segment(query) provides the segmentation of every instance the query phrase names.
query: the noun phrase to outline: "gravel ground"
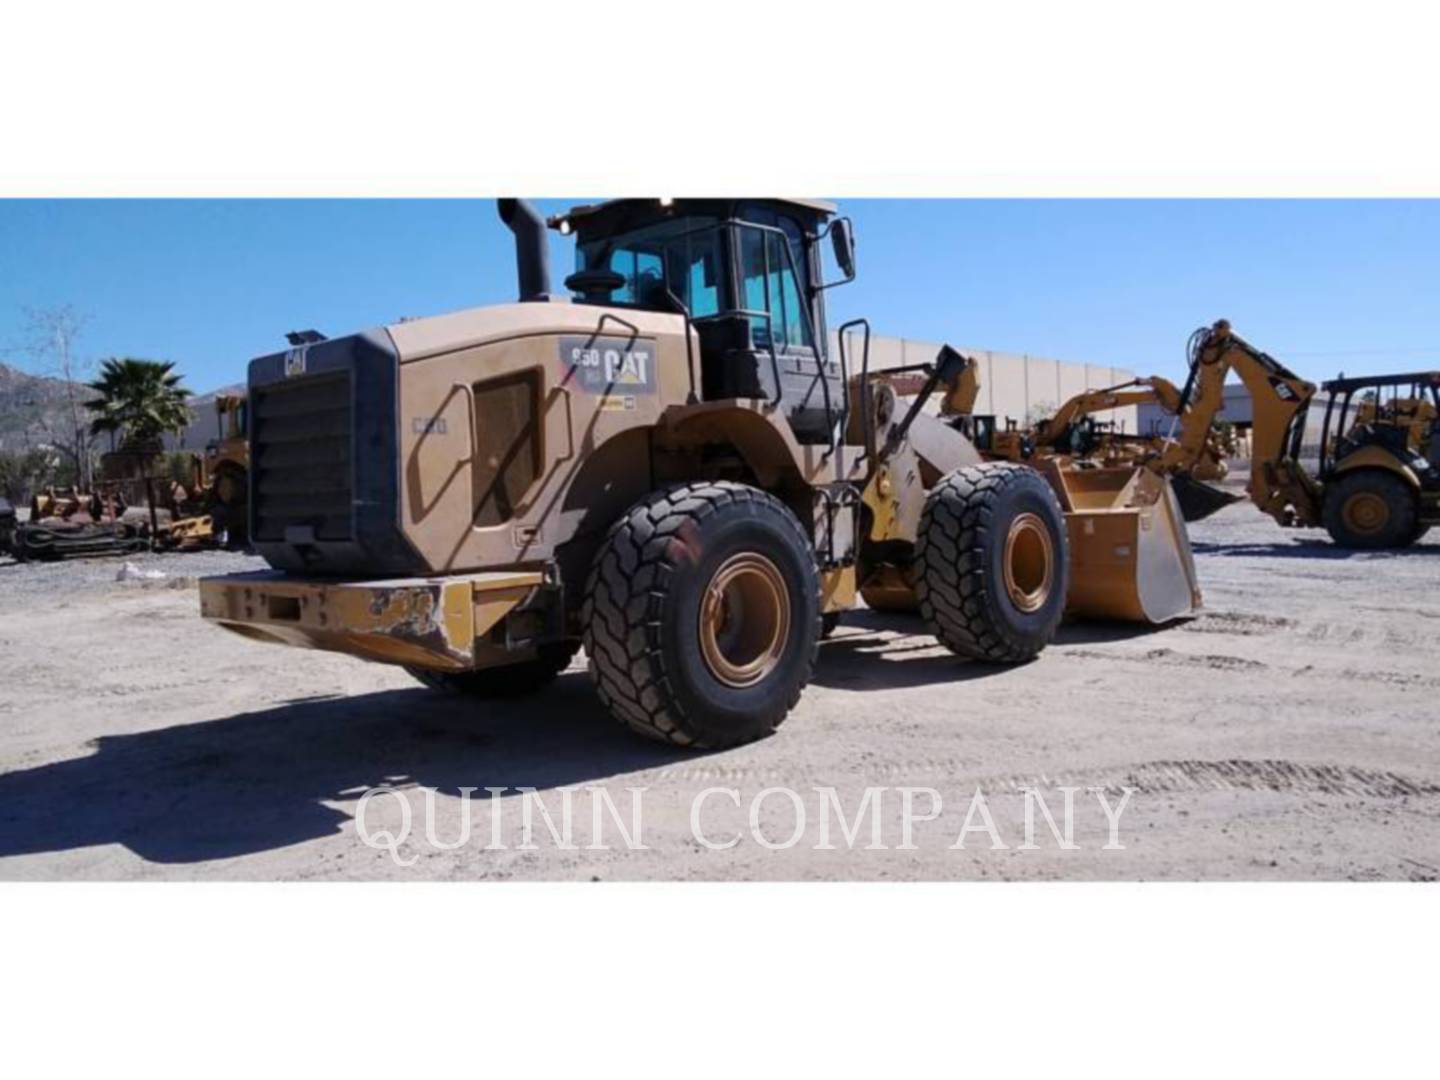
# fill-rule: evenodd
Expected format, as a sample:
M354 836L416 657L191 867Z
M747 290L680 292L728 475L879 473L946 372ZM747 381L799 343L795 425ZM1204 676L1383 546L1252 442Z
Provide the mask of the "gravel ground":
M142 574L159 571L166 577L153 583L158 587L179 588L193 587L198 578L266 568L263 560L249 554L221 551L158 554L145 553L55 562L36 562L20 564L8 556L0 556L0 613L10 617L60 593L72 594L79 590L96 589L107 595L126 565L138 568Z
M687 753L639 742L608 721L589 686L581 660L540 698L484 705L439 697L415 686L403 672L334 655L261 645L223 632L196 617L195 577L258 567L253 557L220 553L132 558L166 579L116 581L124 559L0 568L0 878L481 879L1432 879L1440 874L1440 743L1434 637L1440 625L1440 542L1386 555L1338 552L1317 532L1283 531L1243 504L1191 528L1207 609L1200 617L1160 629L1076 623L1034 664L1004 670L955 661L911 619L858 611L823 649L815 680L779 734L761 743L722 753ZM365 804L366 833L412 831L392 852L363 842L356 819L364 789L387 783L400 791ZM639 790L641 851L625 847L606 798L632 830L630 788ZM432 790L435 839L457 844L467 804L475 827L452 851L425 839L426 790ZM1063 826L1064 788L1074 797L1073 848L1062 848L1043 811ZM567 790L574 812L571 842L549 832L543 810L559 829ZM1025 846L1026 788L1031 795L1034 846ZM1113 848L1105 806L1117 817Z

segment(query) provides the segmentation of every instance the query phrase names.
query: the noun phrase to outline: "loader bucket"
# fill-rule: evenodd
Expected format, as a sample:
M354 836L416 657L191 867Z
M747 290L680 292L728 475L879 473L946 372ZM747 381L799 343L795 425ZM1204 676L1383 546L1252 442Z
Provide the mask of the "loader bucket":
M1177 474L1171 477L1171 483L1176 495L1185 521L1199 521L1244 498L1242 494L1231 493L1183 474Z
M1065 510L1070 552L1070 584L1067 599L1067 615L1158 624L1197 613L1202 605L1188 534L1177 497L1166 479L1148 470L1129 467L1082 469L1050 462L1046 472Z

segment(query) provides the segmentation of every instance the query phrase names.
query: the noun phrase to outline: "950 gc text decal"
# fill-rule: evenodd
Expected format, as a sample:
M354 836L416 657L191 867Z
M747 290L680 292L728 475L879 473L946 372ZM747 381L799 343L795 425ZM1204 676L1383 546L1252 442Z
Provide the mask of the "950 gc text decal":
M566 369L566 380L584 392L605 395L653 394L656 390L655 358L656 352L654 341L649 339L599 336L566 336L559 339L559 358Z

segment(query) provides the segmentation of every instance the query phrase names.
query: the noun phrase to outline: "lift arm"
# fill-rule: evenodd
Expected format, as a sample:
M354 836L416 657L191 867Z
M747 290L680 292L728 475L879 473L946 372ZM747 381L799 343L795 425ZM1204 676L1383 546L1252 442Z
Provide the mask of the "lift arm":
M966 416L973 413L980 387L977 362L972 358L955 353L959 361L952 361L932 386L932 365L921 365L914 369L908 369L900 373L878 372L876 377L883 380L894 389L897 395L908 397L943 390L939 411L941 416Z

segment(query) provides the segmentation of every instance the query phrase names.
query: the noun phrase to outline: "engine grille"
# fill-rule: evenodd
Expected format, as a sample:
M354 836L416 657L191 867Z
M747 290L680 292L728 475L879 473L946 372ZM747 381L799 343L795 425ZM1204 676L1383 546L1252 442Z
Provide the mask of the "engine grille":
M317 540L349 540L354 535L352 436L352 399L350 371L338 371L252 388L251 402L252 504L254 537L261 540L283 540L291 527L309 527Z

